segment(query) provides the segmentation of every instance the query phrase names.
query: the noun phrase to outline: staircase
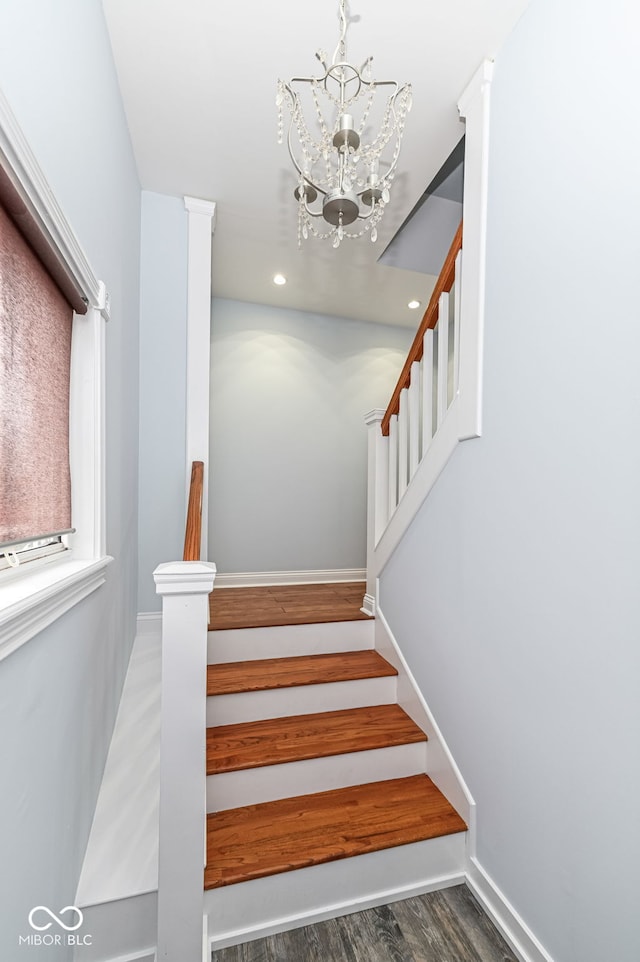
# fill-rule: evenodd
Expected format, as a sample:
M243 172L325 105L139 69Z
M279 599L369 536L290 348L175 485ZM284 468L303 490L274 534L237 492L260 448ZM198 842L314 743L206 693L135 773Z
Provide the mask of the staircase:
M207 861L205 873L205 911L209 917L209 933L215 948L441 886L460 880L463 869L466 824L427 775L427 736L397 703L397 670L374 649L374 622L344 605L345 586L309 586L306 603L304 586L285 589L216 589L212 598L221 597L219 625L233 625L226 599L245 600L234 622L247 626L253 618L261 627L225 627L210 631L207 688ZM285 597L292 612L265 612L279 596ZM365 585L357 585L354 594L362 600ZM330 601L334 591L341 597L337 606Z

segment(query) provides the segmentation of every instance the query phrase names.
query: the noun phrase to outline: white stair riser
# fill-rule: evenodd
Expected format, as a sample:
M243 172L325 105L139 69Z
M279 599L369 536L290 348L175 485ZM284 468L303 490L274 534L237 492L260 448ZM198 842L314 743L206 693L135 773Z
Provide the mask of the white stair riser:
M209 776L207 780L207 811L212 812L279 799L325 791L377 781L403 777L424 773L426 769L427 742L422 742L298 761Z
M209 918L209 932L212 948L216 949L383 904L463 882L465 866L465 832L340 860L204 892L204 906Z
M303 714L314 713L395 703L396 699L396 675L374 678L282 688L262 691L211 696L207 700L207 727Z
M265 658L286 657L371 649L374 645L374 621L362 621L327 623L210 631L208 635L208 664L216 664Z

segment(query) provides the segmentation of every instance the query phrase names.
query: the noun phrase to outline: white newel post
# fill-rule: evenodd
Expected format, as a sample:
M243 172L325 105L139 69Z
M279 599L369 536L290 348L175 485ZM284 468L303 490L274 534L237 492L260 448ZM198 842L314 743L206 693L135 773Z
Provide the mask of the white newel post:
M376 588L375 547L387 523L389 510L389 438L382 435L381 424L385 411L381 409L374 409L364 417L368 428L368 478L367 501L367 575L366 592L363 603L362 610L371 616L375 616Z
M212 234L215 228L215 202L185 196L184 201L188 216L187 335L186 410L186 493L187 504L192 461L203 461L204 467L202 509L201 557L206 559L208 555L208 492L210 381L211 274Z
M207 562L176 562L160 565L154 572L157 593L162 596L162 670L159 851L157 962L202 962L206 800L206 688L208 597L213 588L216 567Z

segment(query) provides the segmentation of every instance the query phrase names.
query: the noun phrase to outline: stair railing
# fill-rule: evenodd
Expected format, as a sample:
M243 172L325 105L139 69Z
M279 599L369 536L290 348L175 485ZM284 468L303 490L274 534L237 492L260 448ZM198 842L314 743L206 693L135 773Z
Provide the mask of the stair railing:
M431 462L431 473L437 476L450 454L438 449L450 447L439 443L443 427L459 393L462 247L462 222L458 228L386 410L375 409L365 416L369 431L367 565L367 589L362 610L375 614L376 578L381 567L376 558L376 550L417 474L427 462ZM419 505L414 497L404 530ZM396 543L403 531L396 531Z
M154 573L157 591L162 597L162 670L157 954L157 962L200 962L209 955L206 925L203 931L206 812L206 683L209 600L215 577L215 565L200 560L204 464L193 462L189 494L183 561L161 564Z
M201 550L202 522L202 508L204 473L204 463L200 461L193 461L192 466L188 500L183 553L183 561L199 561Z

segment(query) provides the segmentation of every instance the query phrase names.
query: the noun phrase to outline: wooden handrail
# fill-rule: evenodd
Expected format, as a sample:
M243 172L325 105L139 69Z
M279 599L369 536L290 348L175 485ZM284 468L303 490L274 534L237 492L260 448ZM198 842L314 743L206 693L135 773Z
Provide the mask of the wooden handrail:
M388 436L391 417L399 412L399 407L401 391L410 384L411 376L411 369L413 362L421 360L423 355L423 341L424 335L427 330L435 327L438 319L438 305L441 294L450 292L455 278L455 260L462 246L462 221L457 230L432 294L428 305L411 347L381 424L382 435Z
M199 561L201 545L202 509L204 465L203 461L193 461L192 466L185 533L183 561Z

